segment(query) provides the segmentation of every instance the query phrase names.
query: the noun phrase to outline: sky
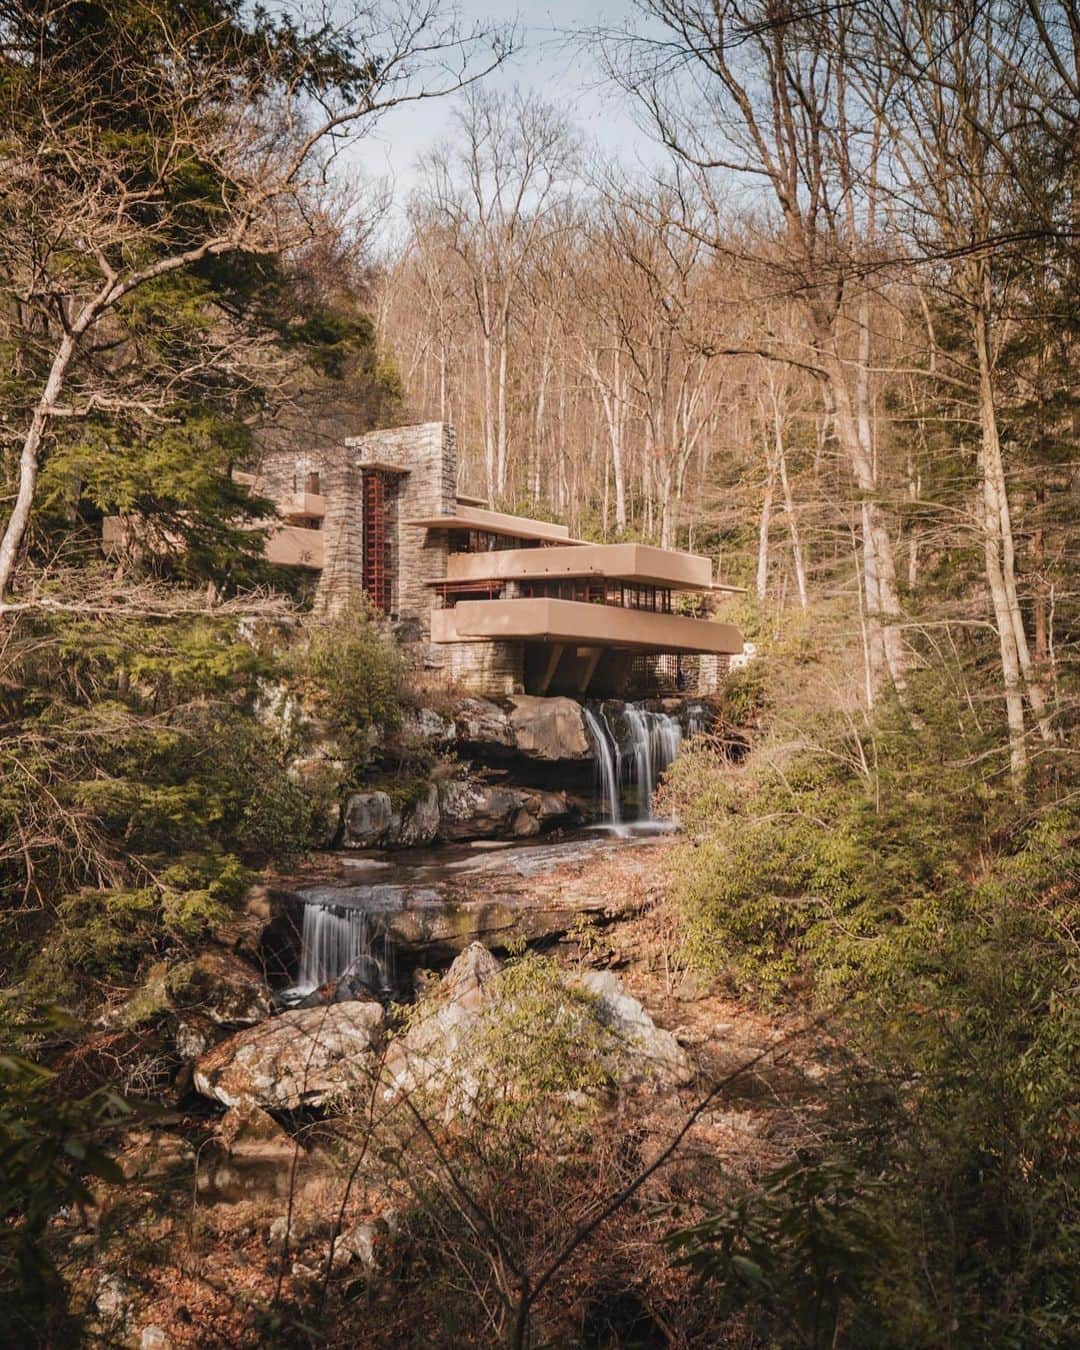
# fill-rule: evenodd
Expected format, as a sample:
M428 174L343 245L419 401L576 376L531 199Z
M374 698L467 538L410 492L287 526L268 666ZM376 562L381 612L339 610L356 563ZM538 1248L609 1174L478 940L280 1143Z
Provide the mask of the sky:
M606 156L616 156L628 164L655 162L657 149L635 123L625 95L605 83L595 62L583 44L572 42L572 33L600 25L619 26L635 13L630 0L500 0L461 0L459 6L464 28L474 23L499 24L518 22L520 50L484 81L489 88L506 89L516 84L536 91L568 112L576 126ZM417 180L417 160L424 151L447 136L453 99L407 104L388 113L375 128L349 151L349 161L365 175L391 182L397 216Z

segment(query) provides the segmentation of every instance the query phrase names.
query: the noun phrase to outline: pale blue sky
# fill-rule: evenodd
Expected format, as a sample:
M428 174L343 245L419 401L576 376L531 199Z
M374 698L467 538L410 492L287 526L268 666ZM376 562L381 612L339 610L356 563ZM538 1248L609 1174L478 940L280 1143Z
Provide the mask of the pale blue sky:
M464 24L519 22L520 51L486 79L490 86L503 89L517 83L538 92L564 109L578 128L605 156L617 156L630 166L657 161L658 150L635 124L626 96L606 84L584 43L572 41L571 34L601 25L619 26L635 13L630 0L494 0L461 0L459 7ZM405 105L386 115L375 131L349 151L348 160L373 177L389 179L393 183L396 215L416 180L416 160L424 151L447 135L452 99Z

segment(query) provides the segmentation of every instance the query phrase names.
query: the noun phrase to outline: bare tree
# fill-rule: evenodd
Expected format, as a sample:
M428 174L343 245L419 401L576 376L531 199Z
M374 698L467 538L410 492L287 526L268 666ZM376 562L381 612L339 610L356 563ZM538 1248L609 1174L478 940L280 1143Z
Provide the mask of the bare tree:
M22 401L7 404L3 434L18 456L18 489L0 541L0 598L8 592L31 515L40 468L61 420L86 418L98 410L137 407L152 413L165 397L160 382L145 382L123 359L127 328L142 292L170 277L187 276L221 258L289 255L328 227L324 191L335 157L350 136L396 104L461 89L486 64L476 54L486 44L489 66L504 50L500 34L462 35L431 0L408 0L385 9L365 5L330 22L274 21L262 12L242 27L228 7L191 16L186 10L142 0L129 27L98 33L61 0L40 5L15 0L0 12L4 57L18 95L5 104L0 184L5 213L0 265L6 316L23 341Z
M638 100L659 140L670 152L685 193L706 202L712 225L703 230L694 211L686 227L717 253L735 253L726 205L734 184L749 188L759 205L754 237L744 230L740 261L757 279L761 296L787 291L798 308L803 330L796 343L767 333L736 347L807 369L821 381L832 424L861 499L863 580L876 676L885 675L903 698L909 659L902 637L894 548L878 466L865 422L862 377L870 365L869 332L864 309L870 253L864 241L873 224L872 183L879 138L849 123L845 10L794 11L779 0L740 5L733 0L639 0L638 7L652 30L600 35L610 74Z
M457 120L459 141L430 154L425 161L425 181L413 208L428 213L439 225L463 273L479 327L487 495L492 503L506 491L509 450L510 331L516 305L522 294L524 270L560 219L560 192L572 172L576 146L564 116L538 97L515 91L507 96L478 90L473 90Z
M1023 146L1039 84L1021 80L1018 72L1029 66L1029 42L1021 17L1025 7L975 3L962 9L934 0L919 0L909 7L885 6L881 26L868 64L884 59L901 75L873 111L889 118L898 198L904 203L915 257L934 266L945 294L960 307L968 328L968 361L953 364L957 384L974 383L974 418L979 430L979 531L982 537L985 572L997 629L1013 772L1019 776L1026 766L1025 696L1044 740L1052 739L1047 696L1033 663L1019 595L1016 545L998 409L999 324L1006 288L1001 281L1007 251L993 241L1005 234L1012 197L1029 186ZM864 83L868 103L876 103L877 81Z

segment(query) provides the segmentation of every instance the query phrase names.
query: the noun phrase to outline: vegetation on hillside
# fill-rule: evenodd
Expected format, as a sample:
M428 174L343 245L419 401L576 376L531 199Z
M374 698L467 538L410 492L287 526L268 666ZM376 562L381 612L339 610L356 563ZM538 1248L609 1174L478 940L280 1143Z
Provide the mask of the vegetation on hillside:
M456 1344L577 1338L582 1345L1063 1346L1075 1341L1080 1241L1076 1167L1080 861L1077 383L1080 12L1074 0L887 0L807 9L777 0L636 0L640 24L591 35L605 72L650 125L668 160L650 181L589 155L571 118L536 94L470 88L483 49L498 63L506 36L459 33L434 0L341 9L333 23L231 0L0 0L0 1303L27 1343L78 1343L70 1287L88 1262L63 1223L131 1180L117 1165L133 1112L160 1096L151 1044L157 997L239 913L253 877L332 839L342 793L370 777L408 699L408 665L386 628L361 608L332 619L312 613L304 583L264 565L261 524L271 509L232 475L264 450L414 416L458 421L466 487L599 539L641 538L709 553L746 596L694 602L740 625L757 652L717 693L724 732L689 745L665 790L681 826L639 967L779 1026L810 1017L797 1123L737 1157L715 1119L744 1061L691 1101L616 1091L602 1063L608 1046L552 960L528 956L504 970L470 1120L415 1113L374 1160L407 1199L404 1252L389 1290L347 1280L287 1307L285 1255L227 1329L258 1343L434 1335ZM400 247L372 262L377 197L334 178L341 141L399 102L470 87L426 162ZM211 1222L175 1235L163 1192L130 1187L102 1241L127 1242L135 1272L180 1267ZM362 1102L283 1122L335 1161L348 1199L374 1136ZM581 932L581 959L620 956ZM103 519L121 525L104 553Z

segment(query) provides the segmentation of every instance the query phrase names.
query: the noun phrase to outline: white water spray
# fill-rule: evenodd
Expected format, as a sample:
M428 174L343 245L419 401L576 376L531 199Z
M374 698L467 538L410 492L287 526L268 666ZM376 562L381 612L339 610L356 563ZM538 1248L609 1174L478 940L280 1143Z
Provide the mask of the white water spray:
M640 705L627 704L624 709L624 715L629 732L633 761L639 820L653 821L653 796L659 778L678 755L682 740L682 731L677 719L665 713L650 710Z
M305 994L348 975L376 991L392 987L394 978L393 950L388 935L375 929L368 914L361 908L307 903L304 908L299 978L295 993Z
M598 781L606 806L609 824L617 827L621 824L620 779L620 770L618 745L602 716L598 717L588 708L583 708L584 719L595 749Z

